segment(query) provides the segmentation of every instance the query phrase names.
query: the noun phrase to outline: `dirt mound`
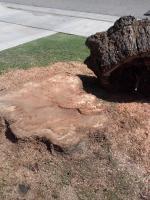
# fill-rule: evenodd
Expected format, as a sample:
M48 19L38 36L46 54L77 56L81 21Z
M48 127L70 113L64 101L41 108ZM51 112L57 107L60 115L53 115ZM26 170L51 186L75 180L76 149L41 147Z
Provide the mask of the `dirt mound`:
M5 74L0 77L0 104L1 124L0 147L1 152L0 167L1 165L0 195L1 199L85 199L121 199L125 200L149 199L148 186L148 178L150 166L150 112L149 114L150 105L147 99L138 99L134 96L120 96L100 90L97 80L93 73L87 69L85 65L78 63L56 63L55 65L45 68L35 68L27 70L21 70L11 71Z

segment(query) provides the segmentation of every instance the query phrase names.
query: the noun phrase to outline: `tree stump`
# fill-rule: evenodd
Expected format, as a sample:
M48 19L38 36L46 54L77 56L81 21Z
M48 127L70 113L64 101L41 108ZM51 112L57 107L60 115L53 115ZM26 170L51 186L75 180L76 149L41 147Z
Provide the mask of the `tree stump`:
M114 25L105 32L97 33L87 38L86 43L87 46L90 50L90 56L85 60L85 64L95 73L98 78L102 87L115 91L128 92L135 92L150 96L150 20L146 19L140 20L135 19L133 16L125 16L127 17L122 17L116 21Z

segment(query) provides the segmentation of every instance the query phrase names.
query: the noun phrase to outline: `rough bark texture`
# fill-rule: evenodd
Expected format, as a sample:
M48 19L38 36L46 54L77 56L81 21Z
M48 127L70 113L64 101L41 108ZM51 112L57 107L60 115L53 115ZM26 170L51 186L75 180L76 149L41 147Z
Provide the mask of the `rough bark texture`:
M107 32L97 33L89 37L86 42L87 47L89 48L91 53L89 57L84 61L90 69L92 69L99 79L102 86L106 88L115 90L131 92L138 92L144 94L149 95L150 91L150 21L147 19L141 20L137 20L131 16L122 17L115 22L114 26L110 28Z

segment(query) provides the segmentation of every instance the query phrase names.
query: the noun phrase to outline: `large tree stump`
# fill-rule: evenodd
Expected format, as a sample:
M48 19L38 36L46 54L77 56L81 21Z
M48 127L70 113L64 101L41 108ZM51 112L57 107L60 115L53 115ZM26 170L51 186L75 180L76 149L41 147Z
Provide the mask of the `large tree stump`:
M101 85L106 88L111 90L129 92L137 92L141 93L145 95L150 95L150 21L147 19L141 20L137 20L131 16L122 17L115 22L114 26L112 27L106 32L97 33L87 38L86 44L89 49L91 53L89 57L84 61L90 69L93 70L96 75L100 81Z

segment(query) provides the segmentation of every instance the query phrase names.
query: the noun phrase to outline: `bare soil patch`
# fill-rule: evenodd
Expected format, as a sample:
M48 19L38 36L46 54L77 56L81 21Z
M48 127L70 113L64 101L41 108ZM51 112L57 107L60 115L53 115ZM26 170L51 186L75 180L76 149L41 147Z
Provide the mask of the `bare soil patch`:
M20 200L27 199L31 200L36 199L40 200L45 199L76 200L80 199L85 200L114 200L140 200L150 198L149 190L150 156L150 107L149 100L131 96L107 93L99 87L97 80L93 73L83 64L71 62L73 63L57 63L52 66L45 68L34 68L27 70L19 70L11 71L0 76L0 110L1 114L0 133L0 199L18 199Z

